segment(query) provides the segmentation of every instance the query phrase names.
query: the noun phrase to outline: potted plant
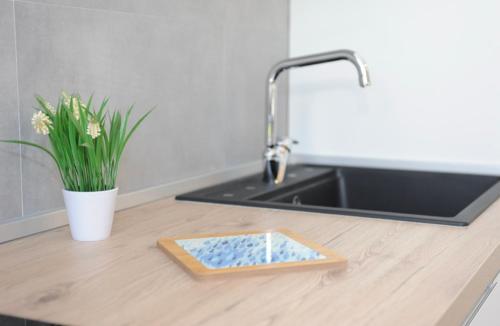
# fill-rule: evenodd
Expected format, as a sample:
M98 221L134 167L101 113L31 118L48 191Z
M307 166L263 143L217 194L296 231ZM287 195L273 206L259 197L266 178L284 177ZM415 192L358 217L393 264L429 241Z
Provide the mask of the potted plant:
M118 110L108 115L106 107L109 99L104 99L97 110L93 109L92 97L84 103L79 95L67 95L63 91L55 108L41 96L35 96L40 108L35 112L31 121L32 125L36 132L49 138L52 150L38 144L21 140L1 140L4 142L20 144L35 147L47 153L53 160L57 167L64 187L63 195L73 239L81 241L94 241L106 239L111 232L117 193L116 181L120 160L125 147L130 138L139 126L152 111L145 113L132 127L128 128L129 117L132 111L132 107L125 113L124 118Z

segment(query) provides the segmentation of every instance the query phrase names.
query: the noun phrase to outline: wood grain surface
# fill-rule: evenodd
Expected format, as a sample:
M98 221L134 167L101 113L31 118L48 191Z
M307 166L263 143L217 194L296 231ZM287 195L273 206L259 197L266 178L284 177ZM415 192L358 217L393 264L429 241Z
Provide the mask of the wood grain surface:
M500 268L500 202L496 202L467 228L355 217L183 202L166 199L117 213L111 239L90 243L72 241L67 227L61 228L0 245L0 313L66 324L81 325L382 325L456 325L463 320L488 283ZM183 234L228 232L238 230L272 229L286 227L344 255L349 261L347 268L339 272L316 270L243 278L196 281L155 246L158 239Z

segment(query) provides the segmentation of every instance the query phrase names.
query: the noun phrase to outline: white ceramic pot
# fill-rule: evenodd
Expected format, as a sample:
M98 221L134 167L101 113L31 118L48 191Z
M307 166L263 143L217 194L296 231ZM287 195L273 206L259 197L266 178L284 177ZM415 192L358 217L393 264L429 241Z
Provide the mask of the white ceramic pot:
M115 204L118 191L118 187L111 190L92 192L79 192L63 190L63 195L70 226L71 234L74 240L83 241L96 241L105 239L109 237L111 232L115 208Z

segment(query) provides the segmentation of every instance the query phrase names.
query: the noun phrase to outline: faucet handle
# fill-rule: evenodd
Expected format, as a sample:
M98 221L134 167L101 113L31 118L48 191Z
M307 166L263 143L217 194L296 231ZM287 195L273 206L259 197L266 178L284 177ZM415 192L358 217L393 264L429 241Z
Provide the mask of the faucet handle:
M291 152L292 145L296 145L299 144L299 141L286 137L287 138L279 139L276 146L283 147L289 152Z
M285 177L286 170L288 157L290 154L292 145L298 144L298 141L288 138L284 138L277 141L277 143L272 146L267 147L264 156L266 160L266 165L263 178L265 182L272 182L276 184L282 183Z

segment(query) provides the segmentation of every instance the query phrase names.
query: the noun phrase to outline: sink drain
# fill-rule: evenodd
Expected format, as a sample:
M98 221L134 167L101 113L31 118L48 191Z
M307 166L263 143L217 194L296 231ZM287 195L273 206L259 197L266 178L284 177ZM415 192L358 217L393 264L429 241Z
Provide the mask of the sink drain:
M292 204L295 205L302 205L300 197L298 195L294 195L293 199L292 200Z

